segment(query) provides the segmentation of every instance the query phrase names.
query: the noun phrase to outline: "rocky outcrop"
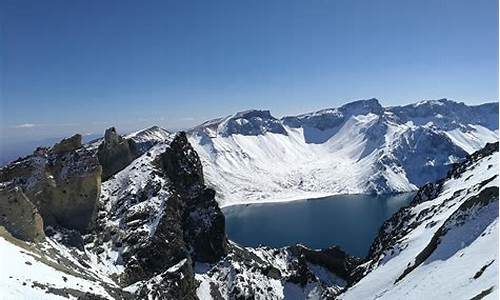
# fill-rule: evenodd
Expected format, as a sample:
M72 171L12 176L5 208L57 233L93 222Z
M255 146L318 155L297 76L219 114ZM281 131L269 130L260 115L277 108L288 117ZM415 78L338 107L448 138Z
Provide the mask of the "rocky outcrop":
M92 226L96 206L100 191L101 179L101 167L93 153L81 147L81 135L76 135L60 142L50 149L37 149L34 154L5 167L0 170L0 179L11 187L19 188L30 203L34 205L42 217L44 226L60 226L70 229L74 229L82 233L87 232Z
M139 299L180 299L193 300L198 299L196 292L197 284L194 278L191 259L187 258L181 261L160 274L147 281L147 284L142 285L139 289L136 294Z
M28 196L39 209L44 219L45 225L60 226L71 229L75 229L83 233L88 231L92 224L98 198L100 193L101 175L101 168L96 158L90 153L83 149L59 154L57 153L50 153L42 171L38 175L39 180L34 185L27 188L26 193Z
M54 153L61 153L73 151L81 147L82 146L81 141L82 137L80 134L76 134L70 138L64 139L60 142L54 145L51 150Z
M303 256L306 261L325 268L348 282L351 282L351 272L357 267L361 261L360 258L349 255L338 246L334 246L324 249L310 249L301 245L291 246L290 249L295 256L299 257Z
M20 188L15 187L13 188L4 188L0 189L0 226L2 226L13 236L19 239L32 242L43 240L45 237L42 218L36 207L31 202L21 190Z
M102 167L102 177L103 181L107 180L110 177L127 166L137 157L137 153L134 141L129 139L125 139L118 134L113 126L105 131L104 141L98 146L97 156Z
M184 232L184 238L187 243L190 250L197 261L210 262L214 262L222 257L226 253L225 218L215 199L215 191L205 187L201 162L197 154L189 143L184 132L181 132L175 137L170 146L160 157L160 161L162 168L168 177L173 182L177 192L184 200L185 207L183 213L182 220Z

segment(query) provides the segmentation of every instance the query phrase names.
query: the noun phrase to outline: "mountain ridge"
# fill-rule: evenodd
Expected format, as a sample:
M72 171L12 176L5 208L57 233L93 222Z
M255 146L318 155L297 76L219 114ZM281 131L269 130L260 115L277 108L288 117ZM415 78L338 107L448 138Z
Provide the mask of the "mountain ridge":
M191 142L200 155L207 174L207 183L218 190L218 200L223 206L236 204L310 198L343 193L389 193L413 191L427 182L432 182L445 175L451 165L490 142L498 141L498 103L488 103L472 106L446 99L428 100L402 106L383 107L376 98L359 100L334 108L277 119L267 111L251 110L212 120L192 128L188 133ZM265 124L272 124L272 128L267 128Z

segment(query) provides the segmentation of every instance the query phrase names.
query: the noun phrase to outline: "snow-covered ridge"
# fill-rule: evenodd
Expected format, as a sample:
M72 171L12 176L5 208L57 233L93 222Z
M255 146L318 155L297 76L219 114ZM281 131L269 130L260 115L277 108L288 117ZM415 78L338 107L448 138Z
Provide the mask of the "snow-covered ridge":
M268 201L274 201L309 198L342 193L383 193L411 191L428 182L432 182L445 175L451 165L490 142L498 141L498 103L491 103L475 106L470 106L445 99L428 101L402 106L384 107L375 99L357 101L338 107L305 114L277 119L267 111L247 111L207 122L189 131L190 141L200 155L208 184L218 191L218 202L223 205Z
M498 168L499 162L498 143L490 144L484 149L469 157L466 162L457 166L445 179L421 189L412 206L402 209L385 223L376 239L364 264L358 267L357 271L362 279L349 289L340 299L498 299L498 195L499 189Z

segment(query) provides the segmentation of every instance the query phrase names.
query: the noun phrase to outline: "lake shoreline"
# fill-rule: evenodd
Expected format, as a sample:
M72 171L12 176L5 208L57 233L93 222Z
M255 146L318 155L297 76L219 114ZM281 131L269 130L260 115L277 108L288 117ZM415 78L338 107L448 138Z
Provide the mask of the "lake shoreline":
M376 196L389 196L412 193L415 193L419 190L415 190L413 191L408 191L388 193L378 194L351 193L326 193L316 192L293 195L293 196L275 199L266 198L262 200L237 201L226 204L219 204L219 208L223 209L235 206L245 206L261 204L271 204L292 202L307 201L316 201L325 200L325 198L336 196Z

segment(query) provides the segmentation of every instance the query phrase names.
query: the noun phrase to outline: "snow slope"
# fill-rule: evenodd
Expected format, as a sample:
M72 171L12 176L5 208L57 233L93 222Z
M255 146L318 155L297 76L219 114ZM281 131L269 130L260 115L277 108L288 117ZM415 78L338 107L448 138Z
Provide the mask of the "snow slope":
M446 100L424 101L412 105L383 108L376 99L353 102L340 107L307 114L276 119L267 111L247 111L207 122L190 130L190 141L200 155L208 184L218 191L218 202L223 206L242 203L310 198L334 194L405 192L414 190L427 182L432 182L445 175L451 164L459 160L490 142L498 140L498 103L470 106Z
M497 150L491 154L477 159L438 184L432 193L438 193L433 198L422 197L423 201L416 201L412 207L403 209L385 223L380 235L373 246L368 260L361 269L366 271L364 277L342 295L342 299L469 299L482 295L486 299L498 299L498 162L498 143Z
M0 254L2 258L0 262L0 299L75 299L87 293L100 296L104 299L115 299L116 294L111 293L112 288L118 290L118 286L100 270L80 263L74 249L69 249L52 239L47 239L42 245L36 245L20 241L13 238L4 230L0 230Z

